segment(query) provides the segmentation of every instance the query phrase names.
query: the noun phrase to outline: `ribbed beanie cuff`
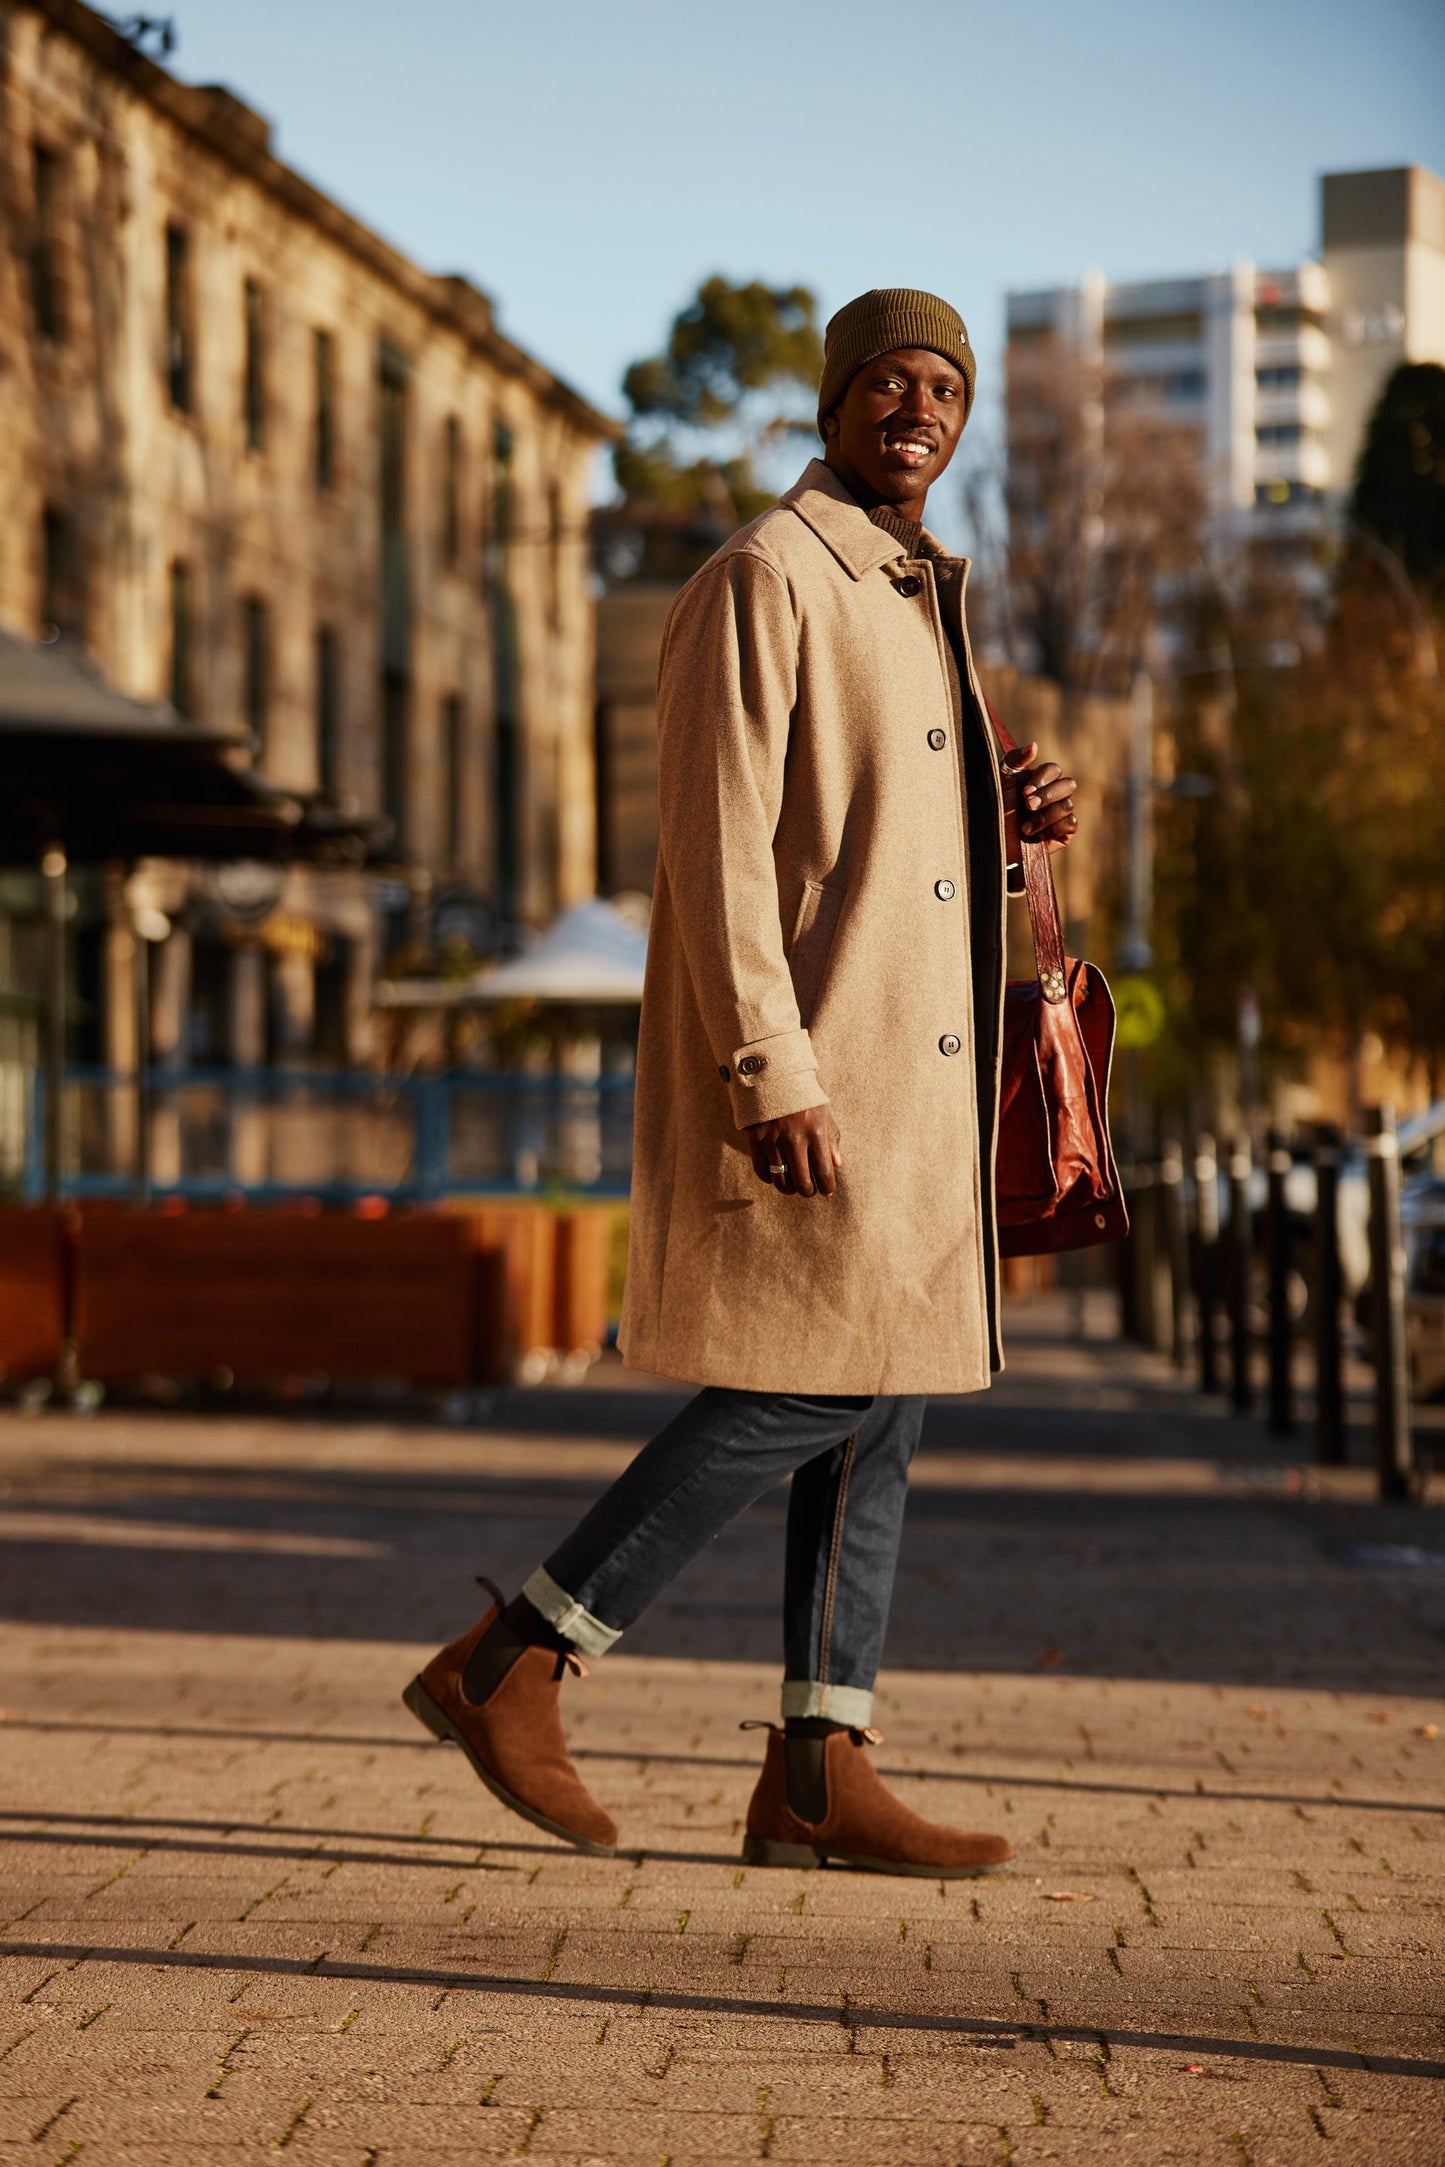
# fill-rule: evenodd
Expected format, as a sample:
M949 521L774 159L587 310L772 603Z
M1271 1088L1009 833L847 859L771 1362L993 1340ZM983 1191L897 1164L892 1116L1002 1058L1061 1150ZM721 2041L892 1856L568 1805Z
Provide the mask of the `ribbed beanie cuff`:
M963 320L952 306L933 294L911 289L875 289L849 302L831 318L826 328L823 373L819 392L818 421L820 435L824 418L836 408L854 374L880 355L896 349L916 348L937 352L959 368L965 379L965 422L973 401L977 365Z

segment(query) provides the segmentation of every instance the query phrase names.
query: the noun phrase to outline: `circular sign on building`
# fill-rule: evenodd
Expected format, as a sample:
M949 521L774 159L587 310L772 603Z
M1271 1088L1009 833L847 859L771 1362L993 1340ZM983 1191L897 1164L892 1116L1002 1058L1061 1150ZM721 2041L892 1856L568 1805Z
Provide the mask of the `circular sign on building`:
M1159 989L1151 979L1134 974L1112 981L1110 987L1116 1011L1117 1045L1126 1050L1141 1049L1155 1042L1163 1031L1166 1019L1165 1003Z

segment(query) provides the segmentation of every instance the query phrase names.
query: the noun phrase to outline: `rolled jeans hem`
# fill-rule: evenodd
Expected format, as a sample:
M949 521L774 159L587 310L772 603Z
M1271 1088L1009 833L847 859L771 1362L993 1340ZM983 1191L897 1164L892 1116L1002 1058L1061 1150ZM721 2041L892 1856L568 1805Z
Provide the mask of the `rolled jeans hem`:
M873 1694L870 1689L832 1685L815 1681L784 1680L781 1691L781 1713L784 1719L818 1717L855 1729L866 1729L872 1724Z
M557 1584L544 1567L539 1566L523 1585L522 1595L553 1627L556 1632L585 1655L601 1657L621 1638L621 1629L607 1626Z

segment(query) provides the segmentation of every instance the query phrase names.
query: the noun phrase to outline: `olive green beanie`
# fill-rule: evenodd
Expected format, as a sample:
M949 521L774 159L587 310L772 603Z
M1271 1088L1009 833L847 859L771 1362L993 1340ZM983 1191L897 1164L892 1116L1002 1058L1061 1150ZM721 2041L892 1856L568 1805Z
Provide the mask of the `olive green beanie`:
M965 422L973 401L977 365L963 320L948 303L930 293L908 289L874 289L849 302L831 318L826 328L823 373L819 392L818 421L820 435L824 418L837 406L853 376L878 356L896 349L921 348L941 354L963 373L965 381Z

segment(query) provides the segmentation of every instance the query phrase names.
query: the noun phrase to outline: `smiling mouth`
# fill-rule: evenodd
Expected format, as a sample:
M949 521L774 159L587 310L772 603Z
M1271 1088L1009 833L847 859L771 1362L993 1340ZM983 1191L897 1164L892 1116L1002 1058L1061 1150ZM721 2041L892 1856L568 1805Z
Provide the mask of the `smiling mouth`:
M885 450L898 458L906 467L915 468L920 467L935 455L936 447L933 441L922 436L909 434L885 437Z

